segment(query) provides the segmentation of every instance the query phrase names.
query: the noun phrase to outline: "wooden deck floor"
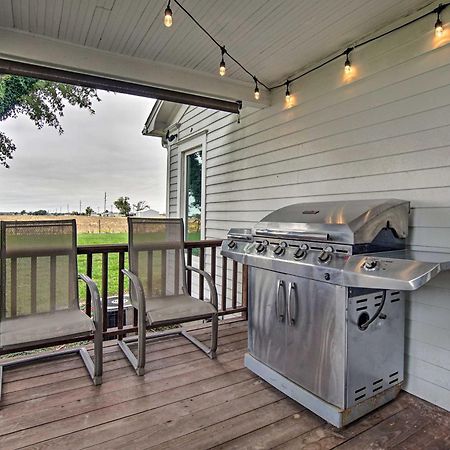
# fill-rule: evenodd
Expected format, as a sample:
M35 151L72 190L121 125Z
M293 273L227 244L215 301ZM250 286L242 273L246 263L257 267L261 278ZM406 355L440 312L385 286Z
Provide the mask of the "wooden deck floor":
M92 386L80 359L72 356L5 371L4 396L0 405L0 449L27 448L37 449L46 448L145 449L149 448L195 450L208 448L245 449L281 448L286 449L373 449L377 448L414 449L450 449L450 414L404 392L394 401L343 430L337 430L266 384L243 367L243 356L246 346L246 321L221 324L218 359L213 362L183 338L167 338L149 346L147 371L145 377L137 377L113 342L106 343L104 384L99 387ZM200 329L193 332L201 339L208 339L207 331Z

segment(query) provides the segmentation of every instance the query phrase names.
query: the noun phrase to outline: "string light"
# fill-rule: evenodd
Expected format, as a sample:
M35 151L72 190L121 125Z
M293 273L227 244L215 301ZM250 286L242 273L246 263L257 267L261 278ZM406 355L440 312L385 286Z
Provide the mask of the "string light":
M258 79L254 76L253 78L255 83L254 96L255 99L258 100L260 99L260 93L258 85Z
M289 88L290 81L288 79L286 82L286 86L285 99L287 103L290 103L291 97L290 91Z
M168 2L167 6L165 10L164 17L164 25L167 27L171 27L173 22L173 17L172 11L170 7L170 0L168 0Z
M352 70L352 68L351 63L349 59L349 55L352 50L350 48L345 51L346 58L344 66L345 73L349 74Z
M224 46L222 46L221 49L222 58L220 63L219 72L220 76L224 76L226 73L226 67L224 59L224 55L226 54L226 51Z
M430 15L437 14L437 19L434 27L436 37L442 37L444 30L440 15L444 9L450 6L450 2L441 4L434 9L412 19L407 22L397 26L380 34L361 42L330 58L302 73L288 80L284 83L276 85L268 86L254 75L225 49L225 46L219 43L178 0L172 0L182 10L186 13L199 28L220 48L222 55L219 70L220 75L224 76L226 72L226 67L224 57L225 54L245 72L252 77L255 83L254 96L256 100L260 100L260 95L259 84L263 86L269 91L279 88L285 85L286 87L285 97L288 104L291 100L291 94L289 88L289 84L335 61L343 56L346 56L344 67L345 73L348 74L352 72L352 67L349 55L355 49L377 40L383 37L408 26ZM170 6L171 0L168 0L167 6L164 13L164 25L168 27L172 26L173 16Z
M441 3L436 10L437 15L437 19L435 25L435 36L438 37L442 37L444 31L442 22L440 18L440 15L444 7Z

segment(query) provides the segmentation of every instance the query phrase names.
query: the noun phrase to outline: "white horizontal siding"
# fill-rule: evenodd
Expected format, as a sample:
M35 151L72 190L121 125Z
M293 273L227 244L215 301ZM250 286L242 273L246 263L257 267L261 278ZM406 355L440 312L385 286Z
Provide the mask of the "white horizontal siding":
M356 77L349 83L342 79L342 60L330 65L291 86L297 105L287 110L281 100L282 90L276 95L273 106L260 110L243 108L240 125L234 115L192 107L181 120L180 139L207 129L206 233L208 238L223 238L230 227L250 227L271 211L294 202L383 198L395 197L411 201L412 209L408 243L415 249L450 249L450 63L450 44L436 45L429 22L423 21L351 54ZM450 274L441 274L420 290L409 295L406 311L406 390L450 410ZM171 170L171 190L176 184L177 170Z

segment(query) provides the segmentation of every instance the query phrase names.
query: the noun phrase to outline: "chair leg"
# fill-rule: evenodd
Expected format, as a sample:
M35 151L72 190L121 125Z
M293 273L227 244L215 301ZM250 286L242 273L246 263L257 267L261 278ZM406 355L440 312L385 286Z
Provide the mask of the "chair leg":
M147 340L156 339L163 337L183 334L183 329L177 329L146 335L146 329L144 328L144 333L138 333L138 336L133 336L127 337L117 342L118 346L123 352L138 375L141 376L145 374L145 358L146 342ZM128 345L129 343L133 343L138 342L138 355L137 358ZM143 355L139 353L143 351Z
M181 333L182 335L195 345L201 350L209 357L214 360L216 357L218 330L218 314L213 314L211 318L211 346L209 347L186 331L184 329Z
M99 350L98 355L99 357L95 365L85 347L68 349L50 353L32 355L32 356L6 361L0 363L0 398L1 400L3 371L8 367L24 365L40 361L51 359L59 356L63 356L73 354L78 354L81 358L95 386L96 385L101 384L102 356L102 339L97 340L97 349L94 341L94 350L97 357L97 350ZM100 368L100 372L96 370L96 366Z
M94 336L94 372L93 381L94 385L98 385L102 384L103 366L103 341L102 330L96 329Z

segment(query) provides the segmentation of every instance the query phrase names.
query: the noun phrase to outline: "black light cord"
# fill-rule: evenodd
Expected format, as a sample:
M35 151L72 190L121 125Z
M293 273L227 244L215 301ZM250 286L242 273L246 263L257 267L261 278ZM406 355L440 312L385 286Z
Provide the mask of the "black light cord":
M363 331L367 330L370 325L379 317L381 318L381 313L384 307L386 299L386 290L383 290L383 294L382 300L378 308L372 317L367 320L367 321L360 325L360 329ZM383 317L386 318L386 316Z
M338 59L343 56L347 55L353 50L361 47L379 39L408 26L424 18L434 14L439 14L446 8L450 6L450 2L438 5L439 6L434 9L423 14L403 24L389 30L376 36L361 42L347 49L331 58L312 68L307 71L302 73L295 77L289 79L289 84L313 72ZM286 85L286 82L273 86L271 86L269 90L277 89Z
M186 14L217 46L221 49L225 48L225 46L221 45L195 18L178 0L173 0L173 2L177 4ZM272 89L264 83L253 74L243 65L234 57L230 54L228 50L224 51L228 57L233 61L252 78L255 79L258 83L264 87L269 91Z
M407 22L371 38L361 42L351 47L298 75L292 78L288 78L285 82L270 87L259 79L225 49L225 46L220 44L178 0L173 0L180 8L220 49L222 52L222 57L225 54L233 61L247 74L253 79L257 87L259 84L269 91L285 86L288 91L289 89L289 85L303 77L335 61L343 56L347 56L354 50L386 36L392 33L408 26L420 20L433 14L437 14L439 20L441 12L449 6L450 6L450 2L440 4L435 8ZM168 4L170 5L170 0Z

